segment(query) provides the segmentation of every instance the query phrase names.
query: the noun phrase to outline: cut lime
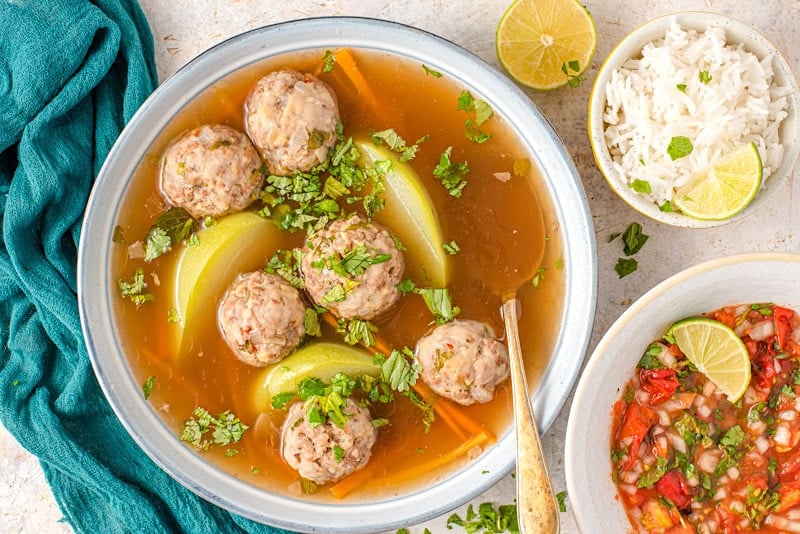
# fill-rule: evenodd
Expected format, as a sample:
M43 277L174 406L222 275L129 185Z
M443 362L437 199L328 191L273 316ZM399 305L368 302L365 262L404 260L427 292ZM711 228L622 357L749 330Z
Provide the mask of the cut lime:
M496 32L496 50L499 62L512 78L524 85L539 90L550 90L569 84L574 86L584 79L580 75L589 67L597 45L597 31L592 17L583 5L576 0L517 0L511 4L502 17Z
M178 318L178 324L176 345L179 355L185 352L184 345L197 328L207 328L215 316L218 301L237 274L262 267L276 248L281 231L270 221L252 212L240 212L220 219L212 226L197 233L198 244L184 248L176 262L174 277L174 305Z
M444 240L438 217L430 195L418 176L408 164L400 162L393 152L382 146L377 146L370 140L360 140L355 142L363 157L370 163L378 161L391 161L391 169L383 176L385 207L375 215L375 220L390 229L407 249L406 253L412 260L409 264L409 272L416 280L428 280L437 287L446 287L448 280L448 259L443 247Z
M750 204L760 189L762 178L762 163L756 144L751 142L720 158L718 162L705 172L700 173L684 186L676 190L673 199L673 204L688 216L705 220L723 220L738 214Z
M254 407L260 411L270 410L272 396L286 392L297 392L298 384L304 379L314 377L327 382L337 374L342 373L352 376L363 374L377 377L382 368L373 363L373 356L364 350L344 344L328 342L314 342L299 349L278 363L264 369L261 375L255 382L256 386L253 395Z
M751 368L748 350L739 336L729 327L721 322L706 318L693 317L681 320L672 325L668 333L674 338L677 345L691 363L724 393L730 402L737 402L748 388L751 377Z

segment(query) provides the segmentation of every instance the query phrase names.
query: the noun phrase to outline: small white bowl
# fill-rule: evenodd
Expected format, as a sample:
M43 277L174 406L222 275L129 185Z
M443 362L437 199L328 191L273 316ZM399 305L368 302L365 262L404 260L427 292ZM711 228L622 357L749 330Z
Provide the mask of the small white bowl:
M627 532L632 530L611 478L610 446L611 440L612 406L620 398L622 387L633 374L639 359L651 342L661 337L670 325L681 318L715 310L727 305L770 301L800 311L800 255L783 253L752 253L713 260L687 269L658 284L630 306L605 334L590 357L581 377L571 406L565 441L565 470L568 493L578 525L582 533L605 532Z
M625 37L609 54L599 70L590 95L588 110L588 133L597 166L612 189L635 210L655 220L678 227L704 228L723 225L746 216L766 204L783 182L791 177L792 169L800 151L800 98L796 81L789 66L778 50L763 36L748 25L726 16L708 12L681 12L653 19L639 27ZM668 29L676 21L682 28L703 31L710 27L724 28L728 44L743 44L745 49L761 59L772 57L773 84L792 87L788 100L788 116L783 120L779 129L779 138L784 150L782 162L762 184L762 189L750 205L737 215L725 220L711 221L695 219L677 212L662 212L657 205L644 196L635 192L613 167L612 160L604 135L605 126L603 117L606 106L606 87L613 72L631 58L640 57L644 45L664 37Z

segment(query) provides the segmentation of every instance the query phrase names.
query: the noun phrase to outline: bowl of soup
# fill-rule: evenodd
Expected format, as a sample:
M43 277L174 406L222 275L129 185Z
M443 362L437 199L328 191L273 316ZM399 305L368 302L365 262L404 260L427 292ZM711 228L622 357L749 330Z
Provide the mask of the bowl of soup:
M385 21L355 18L318 18L268 26L237 36L201 54L158 88L132 119L106 160L88 204L79 254L79 288L82 324L96 375L113 409L141 448L172 477L208 501L256 521L304 532L369 532L406 526L449 511L490 487L513 467L515 454L501 307L503 297L515 293L521 305L520 334L535 410L544 430L553 422L576 378L591 331L596 295L596 255L591 220L579 177L565 149L544 116L516 86L483 61L450 42L417 29Z
M798 529L797 455L800 432L796 387L800 354L800 255L775 252L733 255L698 264L670 277L646 293L625 311L598 343L581 376L570 411L565 446L565 467L569 495L580 531L718 532L727 529L739 532L786 532Z

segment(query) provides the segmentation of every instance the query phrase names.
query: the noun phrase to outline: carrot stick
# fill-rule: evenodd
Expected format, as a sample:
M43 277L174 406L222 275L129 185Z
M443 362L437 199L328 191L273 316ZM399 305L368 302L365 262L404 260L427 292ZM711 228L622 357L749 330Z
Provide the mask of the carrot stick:
M386 481L405 480L415 478L445 465L468 453L472 449L491 440L487 432L481 432L455 448L426 462L421 463L400 472L392 474L385 479ZM367 481L375 476L377 468L369 463L365 468L355 472L330 487L330 491L333 497L339 499L343 498Z
M362 99L360 100L374 111L379 111L378 101L369 84L358 67L355 57L351 50L347 49L342 49L333 54L335 66L329 75L336 76L340 73L344 75L355 93L354 97ZM320 65L315 74L319 76L322 68Z

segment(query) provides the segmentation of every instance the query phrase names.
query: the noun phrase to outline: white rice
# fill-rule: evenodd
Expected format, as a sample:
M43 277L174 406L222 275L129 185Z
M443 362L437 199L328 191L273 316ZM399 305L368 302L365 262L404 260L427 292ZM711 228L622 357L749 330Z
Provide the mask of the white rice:
M605 135L617 173L628 185L639 179L649 183L652 194L646 196L659 205L671 200L675 189L687 183L693 175L710 167L722 156L754 140L761 156L763 167L762 186L773 170L779 167L784 150L779 142L778 127L787 114L789 87L777 87L773 81L772 59L768 57L762 61L739 45L726 45L724 29L717 27L708 28L704 33L683 29L674 22L665 37L644 46L641 58L631 59L613 73L606 87L607 106L604 113ZM673 161L666 150L674 136L687 136L694 146L691 154ZM701 71L706 71L712 79L706 84L700 80Z

